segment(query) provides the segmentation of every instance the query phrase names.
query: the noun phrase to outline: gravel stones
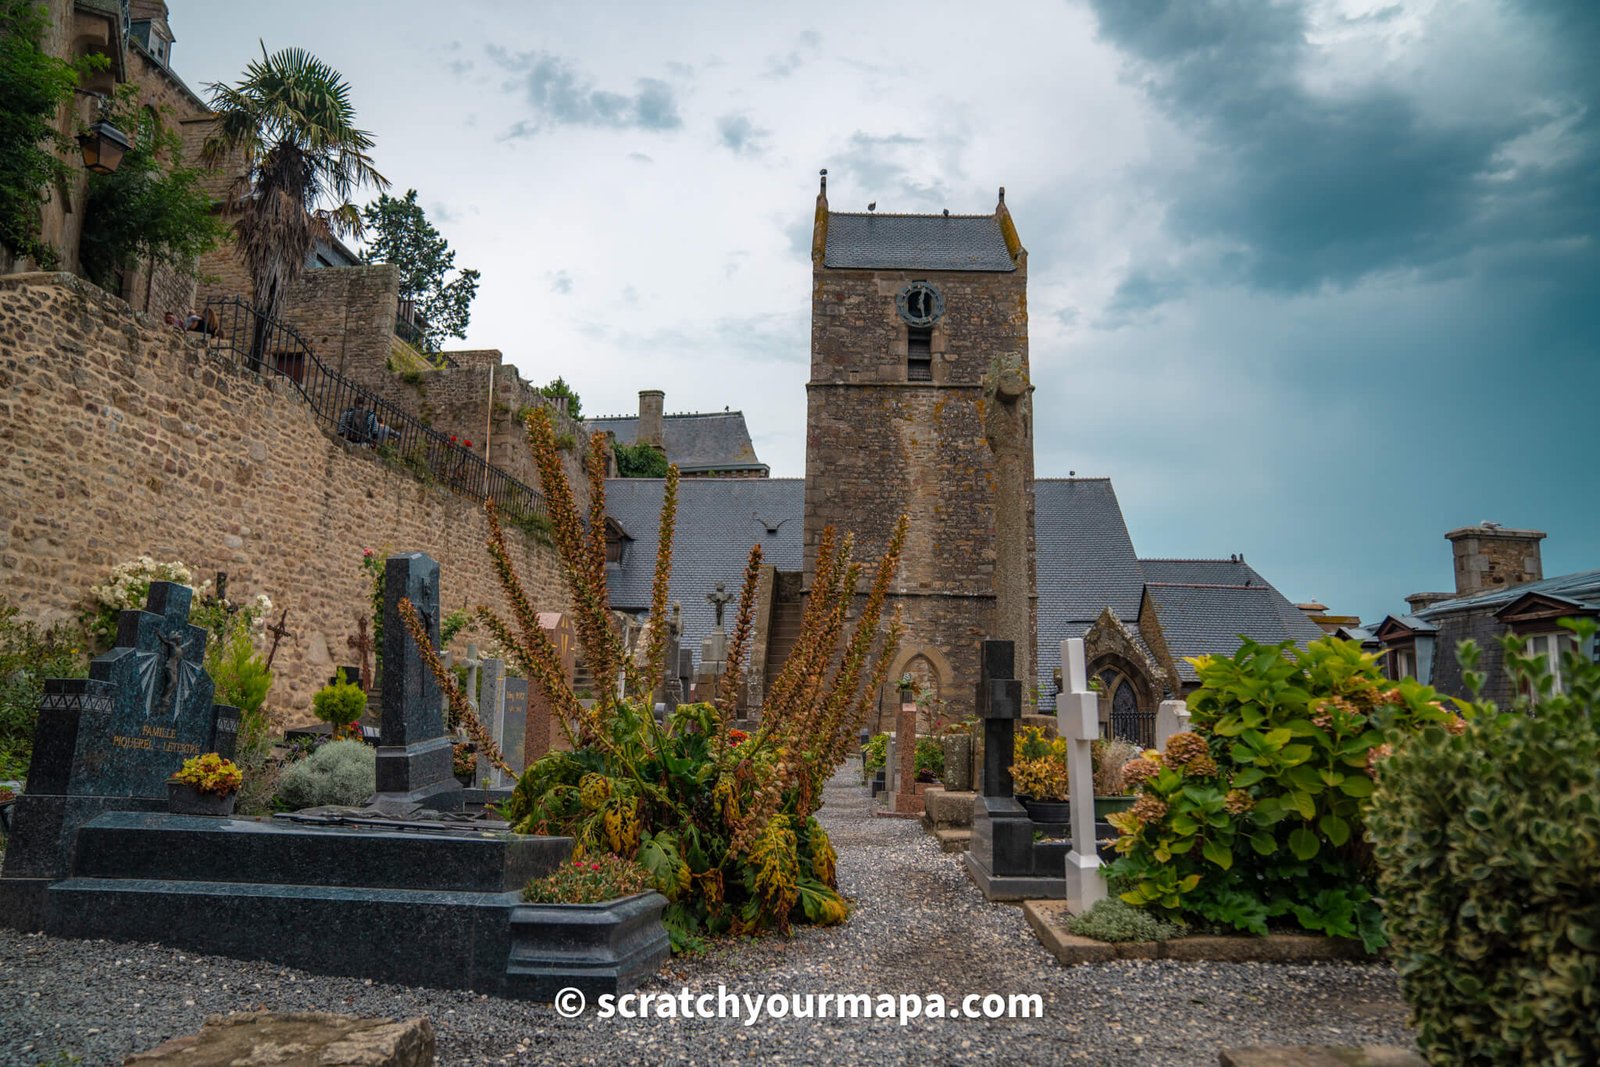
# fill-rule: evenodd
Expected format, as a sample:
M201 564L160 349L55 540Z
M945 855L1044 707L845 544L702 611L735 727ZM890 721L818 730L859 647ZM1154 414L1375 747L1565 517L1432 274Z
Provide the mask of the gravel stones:
M399 1018L427 1015L436 1031L440 1065L565 1062L574 1064L881 1063L1053 1063L1215 1065L1220 1049L1260 1044L1413 1045L1392 968L1359 964L1284 965L1125 961L1064 969L1041 946L1016 906L986 903L952 856L911 820L872 818L866 794L848 770L830 784L821 818L838 850L840 887L857 905L849 923L832 929L798 927L795 936L722 944L694 960L672 960L646 990L751 994L820 993L912 994L1039 994L1044 1018L983 1020L775 1019L598 1019L594 1007L578 1019L564 1020L548 1005L308 974L267 964L197 956L155 946L61 940L0 930L0 1063L35 1064L69 1053L89 1064L118 1064L130 1053L199 1029L208 1015L255 1010L316 1011ZM338 938L338 916L305 916Z

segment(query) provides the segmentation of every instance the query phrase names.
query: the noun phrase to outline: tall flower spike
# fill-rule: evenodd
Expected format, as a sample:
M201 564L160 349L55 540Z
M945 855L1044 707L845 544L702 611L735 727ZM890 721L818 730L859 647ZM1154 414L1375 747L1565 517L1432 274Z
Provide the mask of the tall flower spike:
M761 570L762 550L760 544L752 545L741 590L740 604L733 634L729 644L724 674L721 680L717 704L723 723L734 714L745 676L745 659L753 627L755 603Z
M483 756L502 773L515 777L517 772L511 767L457 684L454 673L445 667L432 647L427 630L409 598L402 598L397 605L403 623L410 634L424 664L435 677L449 702L453 716L464 726Z
M635 683L635 691L647 702L663 676L668 622L667 617L680 469L675 465L669 465L663 488L663 500L659 519L657 556L652 588L650 623L650 639L646 652L643 679Z

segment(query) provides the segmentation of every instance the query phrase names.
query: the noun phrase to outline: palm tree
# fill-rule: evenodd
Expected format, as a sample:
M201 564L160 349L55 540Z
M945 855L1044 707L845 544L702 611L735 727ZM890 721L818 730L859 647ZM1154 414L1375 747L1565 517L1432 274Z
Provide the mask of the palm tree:
M365 183L386 189L389 181L376 171L367 153L374 143L369 133L355 128L348 85L332 67L302 49L290 48L268 55L263 42L261 59L250 63L239 85L208 84L216 125L202 148L202 160L212 168L235 160L243 169L227 196L224 211L234 217L235 237L252 280L254 307L264 316L276 318L287 290L300 275L317 240L334 235L360 236L361 216L350 196Z

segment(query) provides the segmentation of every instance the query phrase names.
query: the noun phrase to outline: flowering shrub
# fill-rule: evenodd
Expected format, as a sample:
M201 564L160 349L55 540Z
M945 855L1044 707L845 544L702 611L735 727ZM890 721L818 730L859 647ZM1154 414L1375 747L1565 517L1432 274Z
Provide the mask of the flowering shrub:
M650 872L636 862L609 854L601 854L593 857L574 860L563 865L550 875L531 880L522 892L523 899L530 903L600 903L648 891L654 887L654 880Z
M1102 797L1122 796L1132 791L1132 785L1126 780L1125 769L1130 762L1140 756L1140 751L1136 745L1125 740L1112 738L1098 738L1091 743L1091 752L1095 795Z
M142 608L146 605L150 585L156 581L166 581L193 586L193 575L189 567L180 561L159 562L147 555L115 565L106 582L89 588L90 606L84 617L85 629L96 648L108 649L114 646L121 612L129 609Z
M243 774L239 767L230 760L223 758L217 753L209 753L187 759L178 772L173 775L171 780L192 786L199 792L219 796L227 796L237 791L243 783Z
M1552 693L1550 664L1528 656L1514 636L1505 640L1505 661L1518 689L1531 694L1506 711L1477 698L1476 647L1467 642L1458 653L1475 700L1462 703L1466 727L1429 728L1395 743L1392 756L1382 761L1370 824L1393 955L1421 1048L1433 1064L1592 1064L1600 1061L1600 1030L1595 1026L1596 992L1600 984L1600 763L1600 665L1581 650L1594 633L1594 623L1567 621L1579 638L1561 663L1563 693Z
M694 945L701 934L747 934L803 922L825 925L845 921L850 909L837 890L834 849L815 817L824 783L851 752L856 732L875 703L900 636L899 617L882 618L908 524L902 516L875 566L858 614L852 611L864 565L852 559L852 541L827 528L818 542L813 583L795 646L765 694L761 726L742 742L729 744L729 722L742 692L762 560L759 544L751 549L723 676L713 703L682 703L662 725L653 718L651 698L663 671L678 472L666 470L648 644L643 655L627 655L613 626L607 595L605 527L606 438L594 433L584 460L591 493L587 517L578 509L560 457L548 411L537 406L526 421L580 645L594 685L593 703L579 702L515 570L493 501L487 503L490 554L510 611L509 621L482 607L477 618L543 692L573 750L551 752L526 769L514 790L506 812L517 831L573 836L576 860L610 854L642 864L669 902L663 918L678 950ZM409 601L401 601L398 614L483 758L509 769L452 675L429 646L427 630Z
M1138 786L1138 797L1130 810L1107 817L1120 834L1110 875L1123 900L1176 917L1198 917L1210 923L1265 934L1269 920L1297 923L1301 928L1361 940L1370 950L1384 943L1364 826L1374 786L1372 759L1390 729L1408 735L1430 724L1457 721L1428 688L1412 680L1390 683L1358 645L1329 638L1313 642L1301 653L1289 643L1271 648L1246 640L1234 656L1194 659L1202 686L1189 697L1193 732L1173 736L1164 755L1148 752L1124 767L1124 779Z
M85 659L80 650L78 637L63 627L43 628L20 619L19 612L4 596L0 596L0 779L21 778L26 775L30 762L39 702L45 678L54 677L82 677L86 672Z
M1016 795L1036 800L1064 801L1068 799L1067 741L1059 737L1048 739L1040 726L1024 726L1019 733L1014 750L1014 761L1010 767Z

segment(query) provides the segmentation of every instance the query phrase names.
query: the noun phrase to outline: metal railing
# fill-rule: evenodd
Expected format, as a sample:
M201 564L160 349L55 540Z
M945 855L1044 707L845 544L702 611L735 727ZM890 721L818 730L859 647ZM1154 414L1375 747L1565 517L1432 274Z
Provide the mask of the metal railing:
M1105 733L1107 737L1131 742L1143 749L1155 748L1155 711L1120 711L1112 710Z
M415 350L419 357L437 369L453 368L460 365L454 359L444 352L435 350L430 346L425 329L401 315L396 315L394 331L395 336Z
M257 374L286 378L336 437L354 444L373 448L387 463L408 470L424 482L440 484L478 500L494 499L503 517L516 525L547 518L544 496L414 416L325 366L295 329L257 313L250 304L238 298L216 298L207 302L202 316L208 348L227 354Z

